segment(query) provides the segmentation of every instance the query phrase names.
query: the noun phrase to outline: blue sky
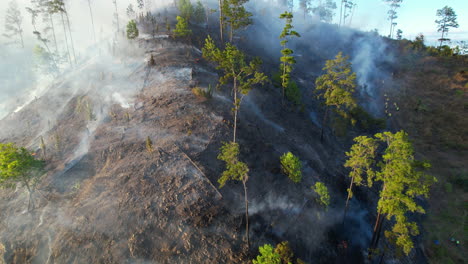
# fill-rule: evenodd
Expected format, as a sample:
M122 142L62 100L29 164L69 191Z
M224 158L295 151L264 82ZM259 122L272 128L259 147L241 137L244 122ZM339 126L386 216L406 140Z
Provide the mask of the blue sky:
M403 37L409 39L414 39L417 34L422 33L425 35L428 42L427 44L432 44L441 36L437 31L435 20L437 19L436 14L437 9L441 9L446 5L453 8L458 17L459 29L450 29L448 37L454 40L464 40L468 41L468 0L403 0L401 7L397 10L398 14L396 29L401 29L403 32ZM351 26L366 31L377 29L381 35L388 35L389 31L390 23L387 19L387 12L390 7L381 0L354 0L357 6ZM338 6L337 13L334 18L335 23L339 18L339 4L342 0L335 0Z

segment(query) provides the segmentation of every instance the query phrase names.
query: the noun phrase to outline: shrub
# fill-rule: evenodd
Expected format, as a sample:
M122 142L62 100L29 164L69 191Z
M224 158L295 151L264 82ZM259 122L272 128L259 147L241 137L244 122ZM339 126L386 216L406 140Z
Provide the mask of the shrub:
M196 87L192 89L193 94L197 95L195 96L203 97L208 99L212 98L212 94L213 92L212 87L213 86L209 85L208 89L204 89L199 87Z
M324 183L320 182L316 182L315 186L312 186L311 189L312 189L319 195L319 199L317 199L317 201L327 208L329 206L330 202L330 196L327 188Z
M134 20L130 20L127 25L127 38L130 39L134 39L139 36L139 31L137 27L136 22Z
M291 152L290 152L283 154L280 158L281 168L283 173L290 178L293 182L298 183L301 181L302 177L302 173L301 171L302 165L298 157L294 156Z

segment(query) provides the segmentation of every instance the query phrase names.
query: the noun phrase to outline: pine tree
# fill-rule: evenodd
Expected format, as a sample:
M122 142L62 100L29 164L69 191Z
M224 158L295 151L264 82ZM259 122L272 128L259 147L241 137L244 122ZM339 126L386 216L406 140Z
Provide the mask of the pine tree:
M194 21L199 24L204 22L205 20L206 15L205 8L202 3L198 0L196 6L194 10Z
M290 79L291 79L290 74L292 72L293 66L296 62L295 58L292 56L293 50L287 47L287 43L289 42L288 37L293 36L300 37L300 34L292 29L293 29L292 23L293 15L291 12L285 12L280 15L280 19L285 19L286 23L284 28L279 37L281 39L280 43L283 48L281 52L283 56L280 59L281 62L280 67L281 76L282 84L281 82L282 88L282 99L284 102L285 93L285 89L287 89L289 85Z
M330 197L328 189L324 183L320 182L316 182L316 184L310 188L314 191L314 192L318 194L319 198L319 199L316 200L327 209L330 203Z
M218 64L217 69L220 69L224 71L224 76L220 77L219 81L221 85L225 85L230 80L232 80L234 98L233 103L234 119L233 142L236 142L237 117L243 97L247 95L255 84L263 84L267 81L267 77L258 70L262 62L258 57L248 63L245 58L245 54L234 46L229 43L227 43L224 51L217 48L210 35L205 41L205 44L202 50L204 58Z
M321 140L323 140L323 133L326 120L329 109L329 107L334 107L333 109L336 113L345 118L349 118L349 111L357 106L356 100L353 96L356 85L356 73L352 72L351 64L348 60L348 56L343 57L341 51L335 58L334 60L328 60L325 67L322 69L327 72L316 79L316 89L319 94L319 98L325 99L326 111L322 122L321 133Z
M389 38L392 38L393 36L394 27L398 24L393 21L397 18L398 18L397 14L396 9L400 7L403 0L385 0L383 1L390 5L390 9L388 12L388 18L390 21L390 29Z
M403 31L400 29L397 30L397 35L396 36L397 40L402 40L402 35Z
M387 146L381 162L379 165L380 169L376 175L376 180L381 181L383 185L377 207L378 214L376 224L374 228L374 235L371 244L371 248L377 247L380 234L383 224L384 217L388 220L394 219L395 223L390 231L385 231L385 237L404 250L404 254L409 254L414 246L411 236L419 235L419 231L416 223L409 221L407 213L425 213L423 207L416 202L416 198L420 196L428 198L429 190L430 186L437 181L434 177L423 173L424 170L430 167L429 163L419 161L415 160L413 147L407 135L403 130L394 134L390 132L379 133L374 136Z
M351 182L349 187L347 191L348 193L344 211L343 223L345 219L349 201L352 197L353 193L352 189L354 185L359 186L367 184L368 187L372 187L373 182L375 175L374 169L376 153L378 145L375 139L364 136L361 136L354 138L355 145L352 146L350 151L345 153L348 158L344 165L346 167L351 169L349 176L351 178ZM365 176L367 176L367 179L365 183Z
M179 0L179 2L177 6L180 12L180 16L186 20L187 22L188 23L193 15L194 11L193 5L192 5L190 0Z
M134 39L138 37L139 35L139 31L137 27L136 22L134 20L130 20L127 25L127 38L130 39Z
M12 143L8 143L6 144L0 143L0 186L7 188L15 188L18 183L23 184L27 189L29 194L28 211L30 208L31 203L34 210L34 202L32 198L33 190L34 192L35 182L43 174L44 162L36 159L27 149L18 147Z
M299 158L294 155L290 152L286 153L284 153L280 158L281 169L284 174L290 178L293 182L298 183L302 180L302 164L299 159Z
M328 0L324 1L320 1L316 7L312 8L311 9L312 13L318 16L320 20L326 22L330 23L333 20L334 12L333 10L337 8L336 3L331 0Z
M352 168L350 175L354 180L356 185L362 185L364 175L367 176L368 187L371 187L373 183L377 181L382 183L377 206L377 215L370 247L369 256L376 250L384 224L384 219L392 220L393 225L391 230L385 231L385 235L389 241L393 242L407 254L409 254L414 245L411 237L420 234L416 223L408 220L408 213L425 213L424 209L415 200L421 196L428 198L429 187L436 182L435 178L424 173L423 170L429 168L430 164L418 161L414 158L414 152L413 147L404 130L396 133L386 132L376 134L375 139L366 137L359 137L355 139L355 144L351 147L351 151L346 153L349 158L344 166ZM379 143L385 146L385 150L381 158L374 156ZM373 165L381 159L377 166L379 170L373 170Z
M5 33L2 35L9 39L13 39L14 41L12 42L18 42L20 43L22 48L24 48L23 34L22 21L23 18L19 9L17 2L13 0L9 2L5 17Z
M457 16L455 12L451 7L445 6L444 8L437 10L437 11L436 15L441 19L439 19L435 21L438 25L438 32L442 33L440 40L439 38L440 43L439 48L440 49L445 41L449 41L450 39L443 37L446 33L448 34L450 28L458 28L459 26L458 22L457 21Z
M231 43L233 41L233 37L236 31L240 29L244 28L253 23L251 18L252 14L246 10L244 6L249 0L224 0L223 13L225 17L224 22L229 25L230 29L230 33L229 38Z
M248 202L247 189L246 183L247 183L249 177L248 175L249 169L247 165L243 162L239 161L239 145L234 142L223 143L223 145L221 148L221 153L216 157L226 163L226 169L218 180L221 189L225 185L227 181L232 180L237 181L241 181L243 185L244 189L245 206L246 220L246 234L247 246L250 247L249 226Z
M176 28L173 30L175 37L187 37L191 35L192 34L192 30L189 29L187 20L180 16L177 16L176 18L178 22L177 21Z
M299 6L301 10L302 10L304 15L304 19L305 19L307 14L311 11L311 5L312 0L300 0L299 2Z
M129 4L126 10L126 13L129 19L133 20L136 19L136 13L132 4Z
M90 15L92 26L93 36L95 44L96 42L96 36L95 32L94 19L92 11L91 0L88 0L88 4Z

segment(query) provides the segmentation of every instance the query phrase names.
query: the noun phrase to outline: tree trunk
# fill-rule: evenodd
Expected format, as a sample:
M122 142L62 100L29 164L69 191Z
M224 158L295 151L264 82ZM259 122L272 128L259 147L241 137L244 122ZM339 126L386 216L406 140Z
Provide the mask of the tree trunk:
M92 26L94 41L96 44L96 39L95 30L94 21L92 11L90 0L88 0L88 4L91 18Z
M371 259L372 257L372 251L377 247L379 239L380 239L380 235L385 217L382 215L380 211L379 212L376 221L376 222L374 226L373 235L371 240L370 249L368 254L368 258Z
M439 50L441 49L442 45L445 32L446 23L444 21L444 24L442 28L442 33L440 41Z
M234 127L233 136L233 140L234 144L236 142L236 138L237 122L237 114L238 110L237 97L237 78L234 78L234 98Z
M70 64L71 66L72 64L72 62L69 48L68 43L67 33L66 30L65 21L63 15L63 13L61 13L61 18L64 32L65 40L67 51L68 56Z
M340 16L339 25L340 27L342 23L343 13L343 8L344 0L341 1L340 12Z
M230 26L230 41L232 44L233 40L233 24L231 21Z
M247 193L246 180L243 180L244 191L245 195L245 203L246 225L246 232L247 244L249 250L250 248L250 244L249 227L249 222L248 205L248 197Z
M344 210L343 221L343 226L345 222L345 219L348 207L348 204L351 196L353 184L354 182L354 176L353 176L351 181L349 189L347 198Z
M223 38L223 23L224 25L223 16L222 6L223 6L222 0L219 0L219 9L220 15L219 19L220 23L220 35L221 43L222 45L224 41Z
M28 205L28 213L30 210L31 202L32 204L32 209L34 209L35 205L34 206L34 202L32 198L32 192L30 187L27 181L24 181L25 186L26 185L28 192L29 196Z
M49 17L51 22L52 31L53 33L54 42L56 53L58 53L58 47L56 39L55 27L53 22L53 18L52 14L49 13Z
M323 142L324 128L325 124L329 109L328 108L327 106L326 110L322 123L321 131L321 135L320 138L321 142Z
M69 32L71 45L74 59L76 65L76 56L74 46L72 35L69 19L68 14L66 11L65 13L67 21L68 28Z

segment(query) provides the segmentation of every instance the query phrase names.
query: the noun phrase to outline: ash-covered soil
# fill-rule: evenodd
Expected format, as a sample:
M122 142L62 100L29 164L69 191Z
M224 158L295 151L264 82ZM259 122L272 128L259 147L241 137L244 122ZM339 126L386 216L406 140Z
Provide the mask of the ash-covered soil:
M344 190L342 168L343 150L337 141L319 142L319 129L312 122L308 113L281 106L280 91L269 85L254 90L242 103L238 132L242 160L248 164L250 171L248 186L250 206L252 246L249 252L245 242L243 190L241 184L231 183L219 190L217 180L225 166L216 158L222 142L231 140L232 122L230 89L215 90L212 99L196 97L191 90L195 86L205 88L216 85L218 77L214 67L202 59L199 48L176 41L162 38L154 40L142 40L132 44L123 44L111 55L91 58L57 80L39 97L17 112L0 121L0 142L12 141L35 150L47 161L47 173L38 185L34 195L35 209L27 213L27 193L21 188L0 191L0 242L5 245L4 259L8 263L248 263L260 245L289 240L298 257L313 263L342 263L343 258L354 258L358 261L366 239L361 233L352 241L346 253L339 246L342 238L334 231L341 223L342 211L331 207L327 212L317 205L311 186L319 180L327 184L336 201L343 201L339 190ZM304 165L303 183L295 184L279 172L279 157L288 150L299 156ZM350 221L357 223L350 232L368 228L358 225L369 216L362 207L360 213L350 214ZM41 136L47 146L45 154L39 149ZM146 146L147 137L152 140L153 151L149 152ZM147 65L151 53L157 65Z

